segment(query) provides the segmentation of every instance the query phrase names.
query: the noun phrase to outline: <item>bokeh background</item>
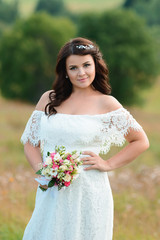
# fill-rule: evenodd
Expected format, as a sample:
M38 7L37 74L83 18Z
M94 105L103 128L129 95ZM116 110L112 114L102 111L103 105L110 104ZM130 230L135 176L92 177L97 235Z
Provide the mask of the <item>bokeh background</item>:
M110 81L112 88L112 93L132 114L143 127L150 139L150 148L129 165L109 173L115 203L114 240L160 240L160 168L159 164L160 156L160 78L160 0L154 0L75 0L0 0L0 240L18 240L22 239L24 229L30 218L34 208L36 189L37 185L34 180L34 173L24 156L23 148L20 139L26 123L43 91L50 90L55 77L54 69L58 51L63 44L70 39L79 36L88 38L94 41L99 45L110 71ZM106 159L121 149L113 147L110 153L101 157Z

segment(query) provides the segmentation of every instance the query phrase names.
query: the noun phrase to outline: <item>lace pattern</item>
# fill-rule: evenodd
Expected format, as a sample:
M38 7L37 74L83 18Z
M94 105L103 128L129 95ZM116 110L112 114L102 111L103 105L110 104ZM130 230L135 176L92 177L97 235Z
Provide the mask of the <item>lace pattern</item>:
M107 173L96 170L82 171L80 175L71 186L63 191L58 191L55 187L44 192L39 189L37 191L35 209L24 233L23 240L69 240L111 240L113 228L113 200ZM89 150L99 154L100 151L108 152L112 144L120 146L125 142L125 137L131 129L138 131L142 128L127 110L121 108L109 113L98 115L80 115L58 114L53 115L48 118L43 111L34 111L29 119L24 132L21 138L22 143L30 142L34 146L43 145L43 157L44 159L48 151L53 151L55 145L64 145L67 150Z
M102 141L101 152L103 153L107 153L110 149L111 145L122 146L125 142L126 141L125 137L130 131L132 129L136 131L140 131L142 128L140 125L133 117L130 113L130 112L123 108L119 108L119 109L113 112L112 112L105 117L101 118L102 124L101 130L102 136Z
M142 128L129 112L124 108L120 108L116 110L105 114L93 115L79 115L59 114L53 115L48 118L44 112L35 110L32 114L27 124L23 134L21 138L22 143L30 142L34 146L38 146L41 140L41 146L42 142L47 151L48 151L50 147L52 151L54 145L74 146L78 149L81 148L85 149L86 147L91 150L105 154L109 151L112 145L121 146L125 143L126 140L125 137L130 131L132 129L139 132Z
M40 120L41 122L41 117L43 113L44 112L40 111L34 110L32 114L27 123L24 131L21 138L21 142L24 144L28 142L32 144L34 146L38 146L40 142L41 136L41 127Z

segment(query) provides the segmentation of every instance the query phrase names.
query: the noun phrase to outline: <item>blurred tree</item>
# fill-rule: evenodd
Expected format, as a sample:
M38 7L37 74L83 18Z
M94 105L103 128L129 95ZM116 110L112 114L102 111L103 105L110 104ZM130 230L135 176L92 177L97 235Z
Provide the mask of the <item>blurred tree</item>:
M129 8L133 6L136 0L126 0L123 5L123 7Z
M142 1L134 0L126 0L123 6L123 7L134 10L137 13L141 16L145 18L148 24L151 25L160 24L160 1L158 0L140 0Z
M0 0L0 21L4 22L11 23L15 21L19 15L18 6L18 0L13 0L15 1L8 3L10 2L5 2L4 0Z
M150 36L150 32L144 22L132 12L123 10L117 10L104 13L100 15L88 14L82 15L79 21L79 35L89 38L97 42L101 49L105 59L109 66L111 83L112 89L112 95L119 99L123 103L127 104L131 104L139 101L139 92L142 88L150 86L154 81L153 79L156 74L156 57L154 47L154 43L152 37Z
M12 26L4 22L2 22L0 20L0 39L1 37L5 31L8 31L11 27Z
M53 15L62 15L64 14L66 10L63 0L39 0L36 7L35 11L45 11L50 14Z
M6 34L2 38L0 45L0 59L1 63L0 80L0 85L1 91L3 96L9 98L21 99L33 102L37 101L42 93L47 90L50 89L54 78L54 66L55 68L57 54L60 48L67 40L75 35L75 25L71 21L66 18L54 18L44 13L39 13L34 15L27 20L19 20L16 24L11 32Z
M122 5L127 8L134 7L136 3L137 5L138 1L139 0L125 0L124 4ZM141 2L146 3L144 2L149 2L152 0L141 0Z

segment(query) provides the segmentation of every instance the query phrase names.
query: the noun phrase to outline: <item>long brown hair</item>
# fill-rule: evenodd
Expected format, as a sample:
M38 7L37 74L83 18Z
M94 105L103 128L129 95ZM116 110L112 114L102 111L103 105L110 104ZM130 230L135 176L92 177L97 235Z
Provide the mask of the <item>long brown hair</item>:
M95 70L96 72L94 81L92 82L92 86L97 90L102 93L108 95L111 93L111 87L109 83L108 73L108 69L106 64L103 59L98 47L96 44L89 40L84 38L79 37L73 39L68 42L61 48L57 57L56 72L56 78L54 82L52 87L53 91L50 92L49 97L50 102L45 106L45 111L46 115L48 111L49 115L51 115L57 113L57 112L54 107L58 106L71 95L72 91L72 84L69 79L70 78L66 78L66 59L71 55L85 55L89 54L92 56L95 63Z

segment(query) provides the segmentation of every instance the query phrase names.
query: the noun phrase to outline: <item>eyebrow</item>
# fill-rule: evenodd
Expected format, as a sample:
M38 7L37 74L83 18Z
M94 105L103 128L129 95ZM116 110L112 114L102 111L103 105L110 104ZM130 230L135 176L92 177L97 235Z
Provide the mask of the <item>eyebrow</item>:
M87 61L83 63L83 65L88 63L92 63L89 61ZM69 65L69 67L72 67L77 65Z

